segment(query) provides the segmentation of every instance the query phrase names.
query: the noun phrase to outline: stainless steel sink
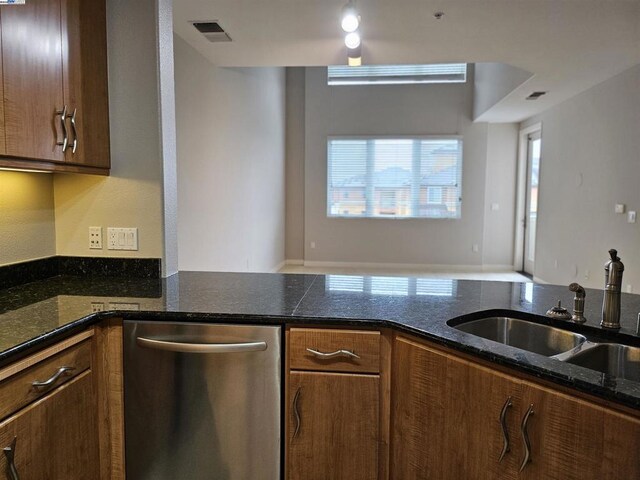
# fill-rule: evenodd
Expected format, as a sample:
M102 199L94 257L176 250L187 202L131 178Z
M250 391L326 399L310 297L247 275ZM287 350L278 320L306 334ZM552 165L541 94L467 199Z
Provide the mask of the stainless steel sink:
M576 333L549 326L506 317L489 317L460 324L453 327L458 330L484 338L489 340L546 356L553 356L573 349L586 341L586 337Z
M640 382L640 348L611 343L589 343L582 348L565 356L564 354L561 359L568 363L580 366L614 376L633 381Z

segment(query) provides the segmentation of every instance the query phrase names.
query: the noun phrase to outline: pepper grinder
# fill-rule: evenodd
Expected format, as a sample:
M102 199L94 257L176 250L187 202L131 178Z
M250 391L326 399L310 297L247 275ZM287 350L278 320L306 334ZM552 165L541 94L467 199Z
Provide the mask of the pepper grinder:
M620 329L620 318L621 310L620 301L622 286L622 279L624 270L624 266L617 254L617 250L609 249L610 259L605 265L605 283L604 296L602 310L602 319L600 325L605 328L616 329Z

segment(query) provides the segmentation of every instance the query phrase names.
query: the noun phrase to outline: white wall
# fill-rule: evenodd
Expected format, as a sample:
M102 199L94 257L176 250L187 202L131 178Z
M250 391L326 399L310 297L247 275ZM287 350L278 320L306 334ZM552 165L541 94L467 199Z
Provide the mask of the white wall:
M270 271L284 261L285 203L285 72L283 68L217 68L180 38L175 36L175 68L178 170L178 219L179 269L203 271Z
M287 260L299 262L304 259L304 183L305 127L305 69L301 67L286 68L286 209L285 256Z
M488 131L486 179L485 188L485 198L483 248L483 264L501 266L505 268L512 263L514 248L515 213L516 191L516 182L518 133L519 129L517 124L488 124Z
M629 210L640 210L640 87L640 69L639 65L523 123L522 127L542 121L542 158L541 162L539 212L535 272L535 276L547 282L565 284L575 281L590 287L604 288L603 266L608 257L607 250L616 247L625 265L624 285L632 285L634 292L640 292L640 223L628 224L625 216L614 214L614 204L625 203Z
M486 123L471 123L473 83L473 71L467 84L329 87L326 82L326 68L307 68L306 72L305 135L304 255L305 262L330 262L482 266L486 242L491 242L487 259L500 265L511 264L510 236L498 235L485 240L485 190L489 129ZM384 135L461 134L464 142L462 218L458 220L430 219L358 219L326 218L326 140L329 135L360 135L377 134ZM505 137L496 130L491 158L497 169L506 162L515 163L514 139L509 139L506 147L497 146ZM502 209L492 213L492 225L508 225L514 213L506 203L507 192L499 195ZM473 243L479 245L479 252L472 252ZM507 159L501 157L505 150L510 152ZM315 249L309 246L315 241Z
M508 64L492 62L475 63L473 117L475 121L485 112L505 98L528 79L533 75L530 72Z
M55 222L53 206L53 176L49 174L4 171L0 171L0 266L15 263L47 257L55 255Z

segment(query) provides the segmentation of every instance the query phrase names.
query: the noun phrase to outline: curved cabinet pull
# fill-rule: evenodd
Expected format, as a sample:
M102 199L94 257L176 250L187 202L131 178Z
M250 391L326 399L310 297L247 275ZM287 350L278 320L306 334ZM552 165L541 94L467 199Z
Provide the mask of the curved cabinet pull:
M525 453L519 471L522 472L529 462L530 463L532 461L531 456L531 446L530 441L527 430L529 418L534 414L533 409L535 405L531 404L524 416L521 425L521 429L522 439L525 451Z
M319 358L326 359L331 359L341 357L345 357L349 358L360 359L358 355L351 351L343 349L328 353L321 352L307 347L306 351L310 353Z
M36 388L48 388L54 385L65 373L74 371L76 367L63 366L58 369L55 374L45 381L37 381L32 382L32 386Z
M296 427L292 438L294 438L295 439L298 435L300 430L301 424L301 419L300 414L298 408L298 403L301 392L301 388L300 386L297 390L293 400L293 411L295 416L296 422Z
M78 139L76 123L76 119L77 109L74 109L72 114L67 115L67 118L69 118L73 135L73 139L71 149L72 147L72 153L75 154L77 149L78 143Z
M63 108L64 109L55 111L56 116L60 116L60 126L63 134L63 138L62 142L58 142L55 144L62 147L62 152L64 153L68 147L68 134L66 124L67 111L67 107L65 104Z
M502 431L503 439L503 446L502 451L499 458L498 462L499 464L510 450L510 441L509 437L508 428L506 424L506 418L508 409L512 406L512 398L513 397L509 396L506 401L502 408L500 415L500 422Z
M267 343L263 341L254 342L236 343L187 343L153 339L141 337L136 337L136 343L142 347L180 353L230 353L253 352L263 351L267 349Z
M7 460L7 473L10 480L19 480L19 476L14 460L15 451L16 447L17 437L14 438L10 446L3 449L4 454Z

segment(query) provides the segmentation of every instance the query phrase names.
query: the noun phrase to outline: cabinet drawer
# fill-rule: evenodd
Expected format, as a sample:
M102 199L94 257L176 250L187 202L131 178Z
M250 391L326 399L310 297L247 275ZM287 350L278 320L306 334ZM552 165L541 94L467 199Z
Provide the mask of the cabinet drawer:
M380 332L372 331L325 329L291 328L289 332L289 350L290 368L296 370L309 370L372 373L378 373L380 369Z
M91 364L91 341L84 341L41 361L0 382L0 419L4 418L33 401L45 395L55 388L65 383L89 368ZM34 386L35 382L45 383L41 386ZM68 367L63 372L62 367Z

